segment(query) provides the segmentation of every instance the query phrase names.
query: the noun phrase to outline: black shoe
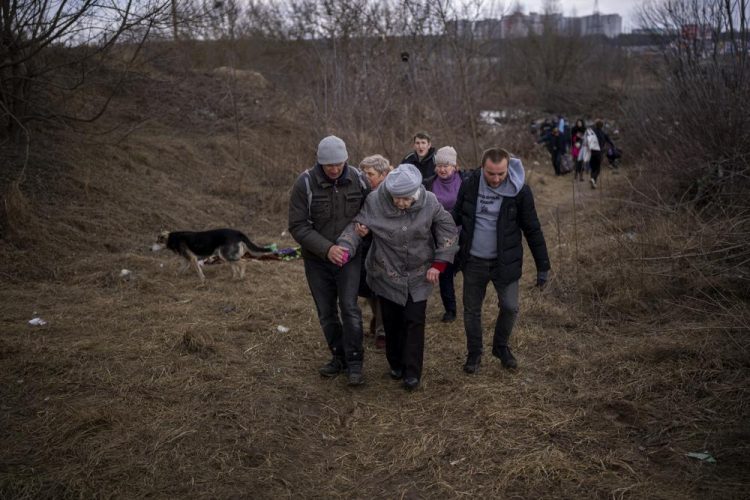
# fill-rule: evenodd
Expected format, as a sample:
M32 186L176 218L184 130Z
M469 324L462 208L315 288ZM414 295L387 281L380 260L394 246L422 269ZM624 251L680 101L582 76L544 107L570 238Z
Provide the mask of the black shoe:
M408 377L404 380L403 384L405 389L411 391L416 389L419 385L419 379L415 377Z
M403 378L403 373L401 369L390 369L389 374L390 378L394 380L399 380Z
M479 368L481 361L481 354L469 354L463 367L464 372L469 374L473 374L477 372Z
M319 372L322 376L331 377L337 376L340 373L345 370L345 362L340 358L335 356L327 363L319 368Z
M493 348L493 355L499 358L501 362L502 366L508 369L513 369L517 368L518 364L509 347L505 346L501 346L497 348Z
M356 386L363 385L365 382L364 377L361 371L352 371L350 370L348 374L348 386Z
M456 320L456 312L451 310L447 310L444 314L441 320L443 322L452 322Z

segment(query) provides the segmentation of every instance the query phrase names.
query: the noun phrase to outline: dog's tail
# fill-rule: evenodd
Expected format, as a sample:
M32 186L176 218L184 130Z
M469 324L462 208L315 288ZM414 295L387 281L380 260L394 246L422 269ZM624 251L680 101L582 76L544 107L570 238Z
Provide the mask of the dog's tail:
M268 248L260 247L253 243L244 233L240 233L240 237L242 241L251 255L255 256L264 254L273 253L273 250Z

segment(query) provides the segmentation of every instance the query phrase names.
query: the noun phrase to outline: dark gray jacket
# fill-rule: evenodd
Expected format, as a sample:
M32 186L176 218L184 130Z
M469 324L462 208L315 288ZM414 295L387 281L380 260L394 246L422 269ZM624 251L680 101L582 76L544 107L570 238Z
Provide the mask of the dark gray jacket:
M371 189L367 177L354 167L347 165L339 178L332 182L325 174L319 164L301 174L294 183L290 196L288 218L288 229L293 238L300 244L303 258L315 258L327 261L328 250L359 211Z

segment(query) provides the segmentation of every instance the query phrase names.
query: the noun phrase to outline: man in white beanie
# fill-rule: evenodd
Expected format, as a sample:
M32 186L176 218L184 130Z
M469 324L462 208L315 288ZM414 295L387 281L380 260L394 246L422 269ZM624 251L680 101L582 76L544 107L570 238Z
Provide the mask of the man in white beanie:
M306 278L316 306L318 317L332 356L331 360L318 370L322 376L333 377L346 370L349 385L360 385L365 382L362 373L363 355L362 340L363 332L361 312L357 303L357 294L359 286L361 259L358 255L350 259L346 249L335 244L336 240L360 209L370 191L370 186L365 175L347 163L348 155L344 141L335 136L329 136L320 141L317 152L317 163L311 168L302 173L294 183L290 197L288 218L289 232L301 246Z

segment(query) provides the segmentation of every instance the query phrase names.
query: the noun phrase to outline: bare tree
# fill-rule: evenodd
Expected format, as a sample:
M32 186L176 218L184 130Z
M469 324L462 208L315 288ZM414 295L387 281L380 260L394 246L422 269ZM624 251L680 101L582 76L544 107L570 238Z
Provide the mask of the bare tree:
M128 0L92 0L51 2L43 0L1 0L0 5L0 116L3 133L19 141L27 123L37 120L93 121L102 115L111 98L111 94L96 105L89 103L80 107L84 112L76 112L71 109L55 108L50 99L50 90L63 95L69 100L83 89L93 73L106 63L106 55L112 51L118 41L134 44L136 50L131 53L131 60L135 57L141 44L154 29L161 29L169 23L169 0L154 0L139 2Z
M750 93L750 83L748 71L748 17L749 9L747 0L730 1L720 0L672 0L648 4L641 10L641 24L659 36L654 39L662 45L664 64L659 67L657 77L664 84L656 91L643 94L634 103L628 114L650 125L646 128L638 127L634 131L643 133L640 138L647 152L663 159L662 168L675 168L675 175L665 176L672 181L681 199L706 203L714 199L733 205L739 201L734 195L750 189L750 118L745 110Z

